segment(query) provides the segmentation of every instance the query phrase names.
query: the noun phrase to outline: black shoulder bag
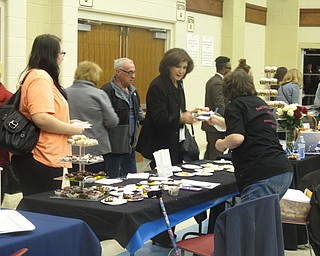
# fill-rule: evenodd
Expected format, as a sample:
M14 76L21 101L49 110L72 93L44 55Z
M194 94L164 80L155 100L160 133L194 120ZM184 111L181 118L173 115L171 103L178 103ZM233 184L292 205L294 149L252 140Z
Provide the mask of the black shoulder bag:
M21 94L21 87L26 77L25 77L21 83L21 85L14 95L10 98L8 102L0 108L0 146L8 151L13 154L19 155L23 155L31 152L34 148L38 142L40 130L33 122L25 117L19 110L19 106Z
M185 127L185 140L180 143L180 150L182 157L185 162L190 162L199 160L199 156L200 152L199 148L195 139L193 125L191 125L192 134L191 135L187 127Z

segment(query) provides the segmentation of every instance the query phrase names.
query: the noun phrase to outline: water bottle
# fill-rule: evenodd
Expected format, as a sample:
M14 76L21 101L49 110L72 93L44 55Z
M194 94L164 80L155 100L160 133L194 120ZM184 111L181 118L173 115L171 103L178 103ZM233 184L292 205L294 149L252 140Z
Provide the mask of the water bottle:
M316 153L320 153L320 139L317 144L315 149Z
M298 143L298 148L297 146L298 152L298 159L300 160L305 158L305 141L303 137L304 136L300 136Z

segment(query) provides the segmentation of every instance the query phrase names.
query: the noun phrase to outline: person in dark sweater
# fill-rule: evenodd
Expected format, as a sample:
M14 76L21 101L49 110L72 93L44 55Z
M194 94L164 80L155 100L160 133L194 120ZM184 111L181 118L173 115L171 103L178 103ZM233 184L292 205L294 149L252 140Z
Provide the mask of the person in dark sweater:
M226 137L217 141L216 146L218 150L223 151L228 148L232 150L231 157L235 170L236 181L240 192L242 202L265 196L272 194L279 194L279 199L281 199L289 187L291 183L293 175L293 168L287 157L285 152L279 142L276 132L276 122L271 111L268 107L265 101L258 97L251 77L243 70L236 70L225 77L223 88L223 94L230 102L225 111ZM212 126L215 122L214 117L208 121Z
M113 127L108 130L111 147L111 152L105 157L107 171L110 178L116 178L121 176L125 176L129 173L137 173L136 160L136 147L138 136L139 127L143 120L144 116L140 103L140 97L136 88L133 84L136 72L134 63L131 59L125 58L121 58L114 61L115 74L112 78L111 81L104 85L101 89L106 92L110 99L112 106L119 118L119 122L117 126Z

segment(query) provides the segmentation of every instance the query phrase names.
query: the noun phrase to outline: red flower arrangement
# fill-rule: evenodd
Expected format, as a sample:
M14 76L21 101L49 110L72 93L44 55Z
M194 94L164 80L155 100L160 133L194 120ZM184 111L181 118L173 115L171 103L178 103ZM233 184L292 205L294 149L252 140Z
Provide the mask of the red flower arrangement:
M288 130L293 130L302 126L302 118L307 115L308 111L309 110L305 107L300 105L293 104L289 104L291 105L286 105L282 108L278 108L277 111L278 117L278 122L281 128Z

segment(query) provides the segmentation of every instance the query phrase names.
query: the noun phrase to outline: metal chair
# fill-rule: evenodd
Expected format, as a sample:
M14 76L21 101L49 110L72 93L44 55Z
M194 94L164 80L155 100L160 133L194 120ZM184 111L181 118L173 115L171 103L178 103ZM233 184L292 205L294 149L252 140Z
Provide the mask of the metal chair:
M299 198L303 196L307 199L309 198L308 197L304 195L302 191L301 190L293 189L289 189L280 202L281 211L282 219L282 223L287 224L304 225L305 227L310 256L312 256L312 248L310 244L310 237L308 227L308 222L307 217L310 211L311 207L309 203L310 199L305 203L298 202L293 200L290 200L290 198Z
M307 220L303 220L293 219L282 218L282 223L288 224L303 225L304 225L306 229L307 239L310 255L311 256L312 256L312 248L310 244L309 233L308 228L308 224Z

